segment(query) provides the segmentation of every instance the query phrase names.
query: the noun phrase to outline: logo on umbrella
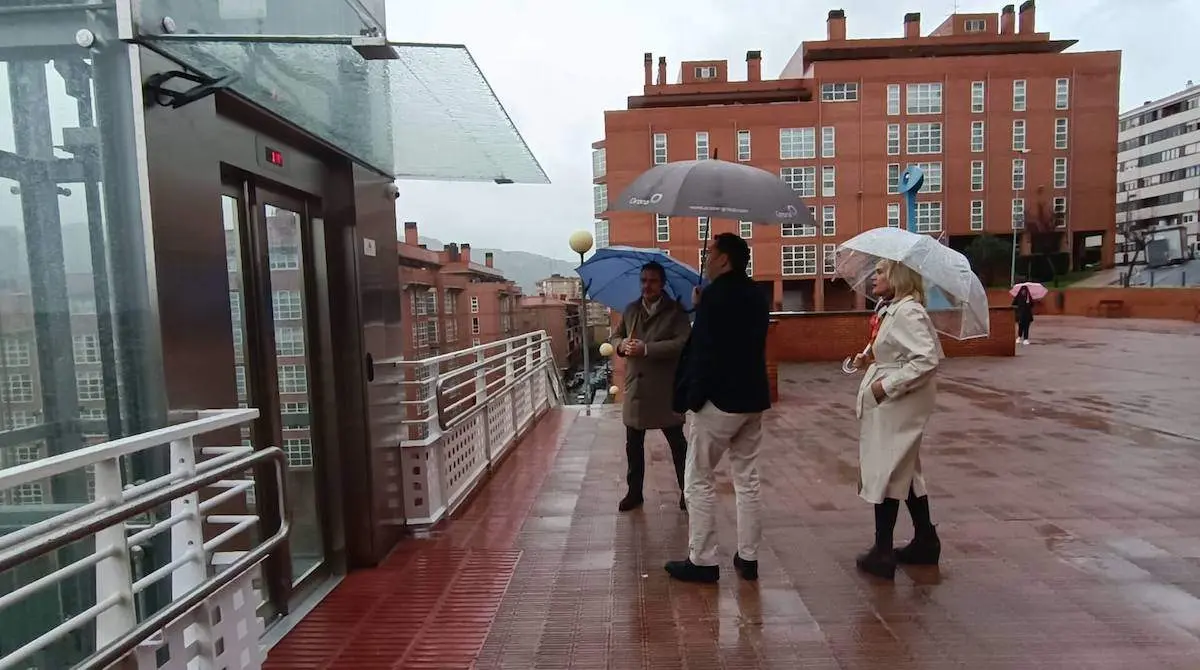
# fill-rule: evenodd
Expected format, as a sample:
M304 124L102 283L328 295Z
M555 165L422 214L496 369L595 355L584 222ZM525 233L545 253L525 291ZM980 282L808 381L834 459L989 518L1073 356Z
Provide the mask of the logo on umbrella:
M799 213L796 207L792 205L788 205L784 210L775 212L777 217L783 219L789 219L794 217Z
M634 196L629 198L628 202L630 206L645 206L658 204L664 197L662 193L654 193L649 199L641 198Z

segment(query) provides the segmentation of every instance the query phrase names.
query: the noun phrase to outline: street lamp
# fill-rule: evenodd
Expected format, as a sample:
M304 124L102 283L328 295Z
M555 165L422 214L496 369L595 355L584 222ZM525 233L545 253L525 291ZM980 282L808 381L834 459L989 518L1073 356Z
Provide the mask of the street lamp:
M585 394L586 402L590 407L593 396L593 390L590 375L590 342L588 336L588 330L589 321L588 316L587 287L583 285L581 278L581 319L583 354L583 362L585 385ZM584 230L580 230L572 234L569 239L569 247L579 256L581 266L584 261L584 256L592 249L594 241L591 232Z

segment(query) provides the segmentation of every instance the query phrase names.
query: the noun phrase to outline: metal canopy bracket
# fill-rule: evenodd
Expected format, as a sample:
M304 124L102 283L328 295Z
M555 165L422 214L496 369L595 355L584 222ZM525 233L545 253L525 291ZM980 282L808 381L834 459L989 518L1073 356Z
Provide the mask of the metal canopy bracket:
M176 70L150 75L144 84L148 96L161 106L168 106L174 109L180 108L209 96L220 90L227 89L240 78L238 74L232 74L216 79L202 75ZM167 88L165 84L175 79L182 79L197 84L193 88L182 92Z

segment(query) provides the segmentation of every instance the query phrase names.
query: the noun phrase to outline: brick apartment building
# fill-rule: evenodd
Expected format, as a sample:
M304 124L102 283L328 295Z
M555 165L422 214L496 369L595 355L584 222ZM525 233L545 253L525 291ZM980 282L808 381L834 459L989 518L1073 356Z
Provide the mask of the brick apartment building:
M518 329L523 332L545 331L551 339L551 346L557 367L562 373L578 364L582 361L580 318L580 305L578 301L570 301L551 296L540 295L523 297L520 302L520 309L518 313Z
M683 61L677 83L667 83L667 59L645 54L643 94L628 98L627 109L605 112L605 138L593 145L594 203L598 238L615 245L661 248L690 264L698 264L707 219L608 211L608 203L640 173L662 162L714 157L745 162L778 174L806 198L818 223L817 227L752 225L748 222L712 220L712 233L733 232L746 237L752 248L751 272L778 309L803 310L841 309L863 305L844 283L832 281L835 246L867 228L903 225L903 197L897 193L900 172L909 164L920 165L927 177L918 198L917 229L945 237L954 248L965 249L976 236L988 232L1011 244L1015 230L1038 229L1039 249L1056 251L1063 264L1112 263L1114 249L1115 179L1120 52L1065 53L1075 40L1056 40L1036 30L1034 2L1026 1L1017 12L1011 4L998 13L954 14L927 35L922 35L920 14L906 14L902 38L847 39L847 18L841 9L828 12L826 40L802 43L777 80L762 80L760 52L748 51L746 80L731 81L727 60ZM1018 237L1023 254L1030 251L1030 234Z

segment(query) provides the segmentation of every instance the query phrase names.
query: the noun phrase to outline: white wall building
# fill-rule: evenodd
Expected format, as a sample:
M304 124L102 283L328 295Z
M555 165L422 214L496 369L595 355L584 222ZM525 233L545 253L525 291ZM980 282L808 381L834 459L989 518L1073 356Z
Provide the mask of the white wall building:
M1145 229L1153 238L1169 240L1173 254L1177 246L1181 257L1200 256L1200 100L1200 87L1189 81L1186 89L1156 101L1151 101L1120 116L1118 142L1116 263L1127 264L1133 260L1134 249L1122 233L1128 227ZM1139 263L1146 262L1143 256L1138 258Z

